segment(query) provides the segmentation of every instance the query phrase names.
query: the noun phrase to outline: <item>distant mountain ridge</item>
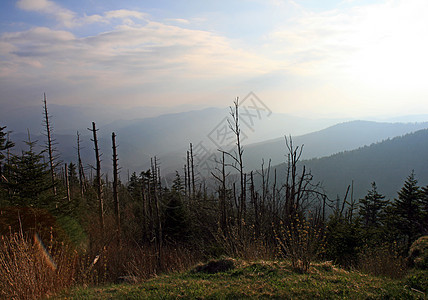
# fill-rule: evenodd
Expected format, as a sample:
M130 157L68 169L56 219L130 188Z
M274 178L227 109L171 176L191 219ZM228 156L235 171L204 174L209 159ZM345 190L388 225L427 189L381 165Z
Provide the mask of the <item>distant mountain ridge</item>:
M302 159L308 159L327 156L344 151L356 149L363 146L379 142L386 139L396 137L423 129L428 128L428 122L418 123L391 123L357 120L359 121L350 121L337 124L322 130L299 136L292 137L293 144L297 146L303 146L304 148L302 155ZM286 150L284 137L264 142L245 146L245 158L250 161L260 160L262 158L266 160L271 159L273 165L278 164L285 161Z
M107 174L111 169L111 133L115 132L117 136L118 152L122 176L134 171L139 172L147 169L150 164L150 158L157 155L161 169L164 175L181 171L185 163L186 152L191 142L195 146L200 142L206 142L205 146L215 152L217 148L213 143L209 141L208 136L229 113L229 109L213 108L205 109L167 114L148 118L112 121L104 125L97 123L99 142L103 158L103 172ZM420 123L381 123L369 121L349 121L344 123L339 120L332 120L326 119L314 120L273 113L267 118L257 120L251 132L247 127L243 127L243 131L250 137L244 141L244 162L246 171L259 169L263 158L266 164L270 158L273 166L286 161L286 148L283 136L292 134L294 145L304 145L303 159L326 156L343 151L348 151L428 127L428 122ZM71 111L69 116L63 114L55 115L55 109L52 109L54 130L53 135L57 142L57 148L62 160L66 162L76 162L76 131L72 128L65 128L73 134L62 134L55 130L59 127L76 126L83 128L80 132L81 138L82 157L85 165L94 165L93 146L90 133L86 128L90 127L92 121L85 114L79 115L78 124L66 118L73 118L79 111ZM10 138L17 144L15 151L26 148L23 141L27 139L27 134L18 132L10 124L4 123L8 130L14 130ZM31 128L32 140L39 140L39 146L43 145L45 138L40 134L43 132L41 110L40 114L36 111L32 111L40 120L37 127ZM258 143L250 143L253 141L263 141Z
M372 182L376 182L379 191L389 199L397 198L397 193L403 185L406 178L414 170L417 179L418 179L420 186L428 186L428 129L419 130L419 131L379 142L350 151L345 151L326 157L301 161L301 165L305 165L307 170L310 170L314 177L314 181L322 183L330 199L335 199L338 195L339 199L343 199L348 185L353 184L354 198L358 199L364 197L369 189ZM278 174L284 174L286 165L284 164L276 166Z

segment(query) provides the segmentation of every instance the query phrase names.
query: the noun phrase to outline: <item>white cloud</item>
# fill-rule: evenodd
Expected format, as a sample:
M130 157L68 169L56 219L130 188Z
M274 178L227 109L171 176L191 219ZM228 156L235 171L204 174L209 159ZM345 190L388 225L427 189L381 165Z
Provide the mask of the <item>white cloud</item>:
M59 23L66 27L72 27L76 25L76 17L75 13L58 5L52 1L46 0L19 0L16 5L21 9L29 11L35 11L46 14L51 15L56 18Z
M93 15L86 15L82 17L78 17L73 11L66 9L52 1L46 0L20 0L16 3L18 8L29 11L34 11L52 16L58 21L59 25L69 28L95 23L108 23L114 19L121 19L124 24L133 24L133 19L143 19L149 15L141 12L123 9L110 11L105 12L102 16L97 14Z
M95 98L102 97L104 101L116 102L118 94L128 93L128 105L141 97L141 93L155 93L153 100L163 94L167 102L171 101L172 93L187 94L196 89L220 89L220 81L227 86L257 74L262 74L271 68L274 62L234 46L233 42L224 37L207 31L187 29L149 20L146 14L139 14L124 10L104 13L103 20L118 18L124 22L112 30L86 37L78 37L65 30L55 30L44 27L37 27L23 32L7 33L0 36L0 57L4 57L8 64L0 64L0 77L14 81L17 86L25 79L26 84L45 86L53 85L64 88L64 98L69 97L70 93L84 90ZM144 20L143 24L125 24L128 17ZM106 95L102 94L107 90L111 92Z
M272 1L270 5L278 11L277 20L283 15L277 5L283 5L285 18L274 26L274 31L265 34L264 44L260 46L258 38L250 44L238 39L232 40L215 31L188 29L189 19L193 29L198 16L188 19L165 19L156 22L146 13L130 10L114 10L88 16L80 16L48 0L21 0L17 3L20 8L53 16L65 30L37 27L21 32L3 34L0 38L0 79L19 90L23 82L32 83L32 87L53 84L64 89L64 99L77 92L95 100L115 102L118 95L127 95L121 102L129 104L143 97L157 102L171 103L172 99L203 98L220 90L236 95L238 89L244 87L243 93L270 88L268 94L277 99L288 99L280 102L286 108L322 111L330 110L345 111L351 102L355 113L371 106L374 112L383 108L400 109L400 96L414 97L414 104L428 94L424 80L428 75L428 44L426 36L428 4L425 0L386 1L380 4L359 6L357 0L345 9L314 13L306 11L293 1ZM74 26L85 26L92 23L103 24L104 31L89 36L73 35L70 28ZM274 74L270 85L256 80L264 74ZM206 15L203 23L210 24L210 16ZM261 20L270 16L259 16ZM247 86L241 82L251 82Z
M119 10L115 10L106 12L105 15L106 18L109 19L117 18L122 19L133 18L142 19L148 16L147 14L141 12L129 10L121 9Z
M176 23L179 24L190 24L190 21L186 19L178 18L169 18L164 21Z

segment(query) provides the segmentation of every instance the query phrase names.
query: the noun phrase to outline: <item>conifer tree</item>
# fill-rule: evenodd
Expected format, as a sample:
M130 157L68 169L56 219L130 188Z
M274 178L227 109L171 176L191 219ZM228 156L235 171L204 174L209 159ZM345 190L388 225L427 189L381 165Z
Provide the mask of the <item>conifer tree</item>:
M388 202L382 194L378 193L376 184L374 181L372 184L372 189L368 191L368 194L364 198L359 200L360 206L359 214L362 218L361 221L364 228L381 226L380 225L384 208L387 206Z
M421 209L422 219L422 234L424 235L428 235L428 186L427 186L423 188L422 189L423 193Z
M362 226L363 235L368 243L370 241L378 245L381 237L383 221L385 216L385 208L387 207L388 203L384 196L377 191L377 187L375 182L373 182L372 187L364 198L359 200L360 207L359 210L360 222Z
M4 205L3 204L3 201L6 199L7 189L5 186L8 181L7 177L10 172L6 170L9 167L3 163L3 161L6 156L5 157L4 151L7 151L14 146L14 143L8 140L8 136L7 138L8 133L3 131L6 129L6 126L2 127L1 125L0 127L0 206ZM7 161L6 164L8 163Z
M421 189L418 185L418 182L415 178L413 170L405 182L404 185L398 193L398 197L393 204L391 209L392 215L392 221L398 231L404 240L407 249L409 249L412 242L422 235L422 220L421 207L423 195Z
M4 151L14 146L14 143L8 140L7 137L7 132L3 132L6 128L6 126L2 127L0 125L0 163L5 157L5 156L3 152Z
M22 151L22 155L14 155L11 160L11 174L8 186L11 191L11 197L10 201L12 205L51 208L52 203L48 199L50 198L48 194L42 197L42 194L52 188L52 182L50 176L49 164L43 161L43 152L36 153L34 149L37 141L31 141L30 138L26 143L28 147L28 151Z

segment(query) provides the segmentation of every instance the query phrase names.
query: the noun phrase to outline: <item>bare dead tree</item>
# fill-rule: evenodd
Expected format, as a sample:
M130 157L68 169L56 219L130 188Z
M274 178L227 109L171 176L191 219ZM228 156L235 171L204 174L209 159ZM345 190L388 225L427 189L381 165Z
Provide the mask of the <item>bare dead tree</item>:
M193 198L190 196L192 195L191 190L191 169L190 163L191 165L190 158L190 151L187 151L187 177L188 193L189 199Z
M71 202L70 192L70 188L68 172L68 167L66 163L64 165L65 182L66 189L66 193L67 201L70 202Z
M288 140L285 136L285 141L288 152L286 180L284 185L285 191L285 204L283 208L284 216L287 218L291 216L295 216L301 214L316 201L318 201L320 208L324 197L326 197L324 191L319 183L314 183L312 174L306 171L304 164L301 168L301 173L297 170L299 161L304 147L294 146L291 137ZM319 215L321 218L321 211Z
M80 144L80 135L78 131L77 132L77 146L78 164L79 180L81 197L83 198L86 187L86 182L84 170L81 158L80 149L81 149Z
M121 231L120 216L119 203L118 182L118 160L116 142L116 136L114 132L113 131L112 136L113 164L113 191L114 207L116 222L118 238L119 244L121 241Z
M185 196L188 197L188 192L189 194L188 187L188 181L187 174L188 176L187 170L187 166L185 163L184 168L184 175L185 183L184 181L185 192Z
M103 192L101 174L101 163L99 150L97 136L97 131L95 122L92 122L92 129L87 129L93 132L93 137L92 141L94 142L94 147L96 159L96 181L97 195L99 203L99 217L101 228L104 229L104 209Z
M192 190L192 197L194 200L196 195L195 182L194 165L193 149L192 144L191 142L190 144L190 154L191 172Z
M219 193L219 222L220 228L224 234L225 232L226 234L227 224L227 210L226 206L227 198L227 193L226 184L227 176L229 175L226 171L225 156L225 152L222 152L222 159L220 163L221 165L221 171L218 167L214 168L218 171L219 171L220 175L218 175L211 171L211 175L217 180L218 180L221 186L218 193Z
M55 196L57 195L55 180L55 166L54 159L55 161L54 152L54 141L52 138L52 128L49 120L49 116L47 106L46 93L44 93L43 105L44 113L44 123L46 132L45 135L47 136L47 140L46 144L48 152L51 177L52 183L52 191Z
M238 200L238 224L241 225L244 218L245 220L246 210L246 175L244 171L243 156L243 148L241 142L241 133L239 117L239 97L234 102L234 108L230 107L231 122L228 118L229 127L235 136L236 140L236 150L234 154L229 153L225 152L233 161L231 165L233 168L239 172L240 180L240 194Z
M152 172L154 187L155 212L157 230L156 231L156 239L157 251L158 267L160 267L162 259L162 226L160 212L160 203L158 187L159 183L160 183L159 179L157 161L156 155L153 160L152 158L151 164Z

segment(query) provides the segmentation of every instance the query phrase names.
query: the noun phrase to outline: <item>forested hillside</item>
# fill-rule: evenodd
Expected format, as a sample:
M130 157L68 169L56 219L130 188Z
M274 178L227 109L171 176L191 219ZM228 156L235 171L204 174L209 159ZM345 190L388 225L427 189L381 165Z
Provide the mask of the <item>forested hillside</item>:
M332 155L340 152L354 150L361 147L381 142L387 139L392 138L423 129L428 128L428 122L416 123L384 123L368 121L349 121L351 122L340 123L319 131L292 137L295 145L304 145L304 150L301 158L306 159L319 158ZM248 145L245 149L245 155L247 160L252 164L249 168L256 168L255 162L260 162L260 158L264 158L265 160L272 159L272 164L275 165L284 162L286 153L284 137L255 144Z
M354 188L354 195L357 199L363 197L370 188L372 182L376 182L379 189L387 198L393 198L397 197L397 192L403 184L407 176L414 170L416 177L422 185L428 185L428 157L426 154L428 151L428 130L425 129L409 134L380 142L351 151L342 152L328 157L303 161L309 171L311 169L315 181L321 181L323 184L329 197L334 198L338 195L343 198L345 194L347 186L353 182Z

